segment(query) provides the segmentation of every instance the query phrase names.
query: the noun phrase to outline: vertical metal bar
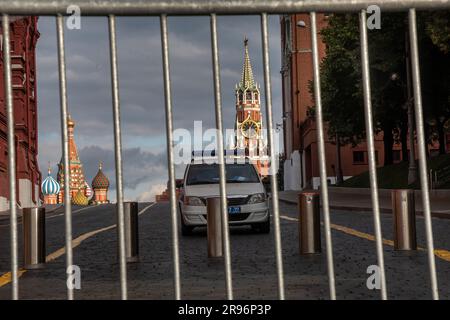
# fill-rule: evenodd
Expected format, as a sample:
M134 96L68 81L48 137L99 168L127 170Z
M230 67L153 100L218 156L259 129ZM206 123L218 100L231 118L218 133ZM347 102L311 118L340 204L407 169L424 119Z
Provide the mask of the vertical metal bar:
M275 246L276 261L278 282L278 292L280 301L285 299L285 293L282 250L280 227L278 191L278 186L276 176L275 165L278 160L275 154L273 132L272 105L271 86L268 35L267 13L261 13L261 33L262 39L263 59L265 94L266 112L268 135L268 146L270 154L270 177L272 196L272 204L274 228Z
M333 256L333 251L331 234L330 219L327 178L324 134L321 97L320 74L320 70L318 48L317 39L316 16L315 12L310 12L311 26L311 39L312 43L313 65L314 87L314 93L316 109L316 122L317 126L318 152L320 172L320 179L322 204L323 210L327 260L327 265L329 284L330 299L336 300L335 280Z
M122 162L122 149L121 134L120 111L119 85L118 74L117 48L116 43L116 35L115 16L110 14L108 18L109 24L110 56L111 68L111 80L112 92L114 127L115 166L116 177L117 214L119 237L119 251L120 277L121 297L123 301L127 299L127 274L126 259L124 210L123 197L123 185Z
M175 298L180 301L181 297L180 278L179 255L178 226L175 187L175 174L173 148L173 132L172 113L171 90L169 58L168 30L167 29L167 16L164 14L160 16L161 37L162 49L163 69L164 83L165 105L166 127L167 150L169 183L171 217L172 229L172 243L174 270L174 282Z
M414 123L414 113L412 100L411 65L410 56L409 32L405 29L405 35L406 67L406 78L407 108L408 130L409 150L408 181L408 185L414 183L417 179L417 170L415 156L415 146Z
M419 166L423 209L424 215L427 246L427 250L431 284L432 290L432 296L434 300L438 300L439 296L435 262L434 251L434 246L430 205L428 186L426 154L425 148L426 144L424 134L423 116L421 90L420 75L416 18L416 12L414 8L409 9L409 27L410 45L412 72L412 82L414 94L414 102L416 121L416 125L418 145Z
M17 219L16 179L16 161L15 138L15 133L14 112L12 90L12 83L10 47L9 17L7 14L3 14L2 20L3 36L3 47L4 76L7 116L8 144L8 163L10 202L10 228L11 264L12 286L11 298L18 301L18 242Z
M381 224L378 193L376 167L374 139L373 120L370 81L369 58L366 19L366 11L361 9L359 18L360 24L361 60L362 70L364 99L365 121L367 139L370 182L372 203L373 208L376 249L377 254L378 266L380 271L381 289L381 298L386 301L387 295L385 275L384 258L382 238Z
M66 266L67 271L73 264L72 241L72 216L71 205L70 182L69 151L68 124L67 88L66 77L65 52L64 33L64 18L61 14L56 17L58 54L59 80L60 102L61 130L62 146L62 150L64 177L64 199L65 221ZM67 286L67 297L69 300L73 300L74 296L73 288L71 286ZM68 273L66 277L70 277Z
M210 22L211 26L211 40L213 69L214 87L215 101L215 112L217 135L217 145L219 162L220 184L220 202L221 210L224 253L224 263L226 282L227 299L233 300L232 273L231 268L230 247L228 218L226 188L226 177L224 157L224 152L222 118L221 92L220 79L220 69L217 34L217 21L216 14L211 14Z

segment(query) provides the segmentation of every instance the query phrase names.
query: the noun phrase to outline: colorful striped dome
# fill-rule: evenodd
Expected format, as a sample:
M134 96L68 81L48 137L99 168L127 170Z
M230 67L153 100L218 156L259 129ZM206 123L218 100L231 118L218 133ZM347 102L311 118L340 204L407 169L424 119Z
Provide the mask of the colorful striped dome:
M80 188L77 193L72 199L72 204L76 205L80 205L83 206L88 205L88 199L84 194Z
M87 182L86 180L85 182L85 196L89 198L90 197L92 196L92 189Z
M100 162L98 172L94 178L92 182L92 188L97 189L108 189L109 187L109 181L102 171L102 165Z
M49 167L48 171L48 175L46 179L42 182L41 187L42 193L45 195L55 195L59 193L60 191L60 186L58 182L51 176L51 170Z

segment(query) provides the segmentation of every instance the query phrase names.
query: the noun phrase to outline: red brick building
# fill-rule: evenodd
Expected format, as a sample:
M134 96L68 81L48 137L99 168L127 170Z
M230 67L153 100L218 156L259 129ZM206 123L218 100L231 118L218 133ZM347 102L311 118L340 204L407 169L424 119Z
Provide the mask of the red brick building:
M309 84L313 77L310 19L309 14L281 15L282 68L283 114L284 150L286 159L284 163L284 184L286 190L299 190L310 187L317 188L320 180L315 117L308 113L308 109L315 104L309 89ZM344 179L361 173L368 170L367 144L363 142L355 147L348 145L341 147L341 166ZM325 146L327 165L327 172L330 183L335 183L336 179L337 159L337 153L334 139L329 139L328 134L325 134ZM379 133L375 138L376 159L379 165L383 165L384 153L383 134ZM393 148L394 163L402 161L401 144L396 142ZM323 14L317 14L317 27L318 31L327 26L327 16ZM318 45L320 60L325 56L326 48L319 34ZM433 145L430 150L437 149Z
M169 186L169 180L167 183L167 187L162 193L155 195L155 202L159 203L162 202L166 202L170 201ZM177 186L175 190L176 196L177 200L178 198L181 190ZM183 183L183 179L176 179L176 185Z
M11 17L10 31L12 72L15 128L16 162L17 192L18 206L27 207L38 205L41 199L40 190L41 174L38 167L37 157L38 149L37 103L36 76L36 64L35 49L39 34L37 27L37 17ZM0 26L0 145L0 211L7 210L9 205L8 168L7 135L5 96L3 57L3 39Z

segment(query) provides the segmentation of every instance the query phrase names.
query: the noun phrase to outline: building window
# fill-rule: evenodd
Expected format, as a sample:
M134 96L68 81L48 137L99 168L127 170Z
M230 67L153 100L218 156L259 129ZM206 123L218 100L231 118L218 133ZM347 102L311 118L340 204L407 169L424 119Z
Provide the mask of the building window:
M364 164L365 162L365 152L363 151L353 151L353 163L356 164Z
M252 96L251 92L247 92L246 94L246 98L247 102L252 100Z

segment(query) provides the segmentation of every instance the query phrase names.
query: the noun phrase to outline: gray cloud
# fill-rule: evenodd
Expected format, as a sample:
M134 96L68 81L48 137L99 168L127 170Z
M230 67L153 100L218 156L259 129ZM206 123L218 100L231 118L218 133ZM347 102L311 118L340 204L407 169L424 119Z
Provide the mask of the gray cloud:
M161 153L155 154L141 150L140 148L128 148L122 150L123 166L123 183L125 188L135 190L139 184L150 181L155 177L163 176L167 173L166 162L166 155ZM98 146L88 146L79 150L79 156L83 163L86 177L91 180L87 181L91 184L92 178L97 174L99 161L101 161L103 166L103 171L108 177L110 181L110 187L113 191L116 187L115 182L115 168L114 151L109 149L104 149Z
M123 150L124 156L124 180L126 192L132 197L151 194L150 190L158 190L167 182L164 98L162 74L159 20L154 17L118 17L117 24ZM113 136L108 31L106 18L82 17L82 30L65 30L69 110L76 123L75 137L88 178L96 173L98 161L102 160L112 183L114 178ZM174 127L193 130L193 120L202 120L204 128L215 127L209 24L208 17L169 17L169 35L174 121ZM41 170L47 166L47 161L58 162L61 156L58 77L55 25L54 18L40 17L38 27L41 34L37 48L37 66L39 118L39 155ZM224 126L230 128L234 127L234 85L239 81L243 59L243 39L246 35L250 40L250 52L256 80L263 86L260 22L258 16L219 16L218 24L222 88ZM278 16L271 16L269 20L274 117L276 122L281 122L280 35ZM178 168L177 175L181 176L183 168ZM264 100L262 107L264 113Z

